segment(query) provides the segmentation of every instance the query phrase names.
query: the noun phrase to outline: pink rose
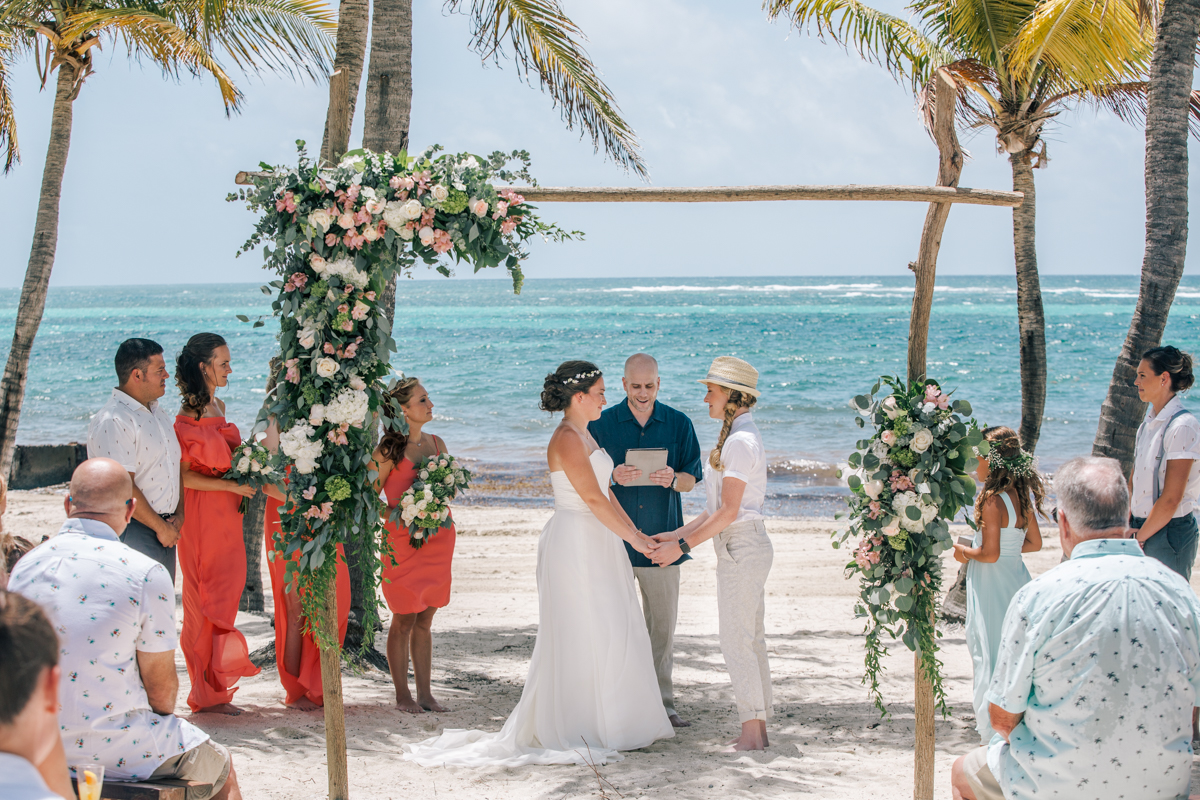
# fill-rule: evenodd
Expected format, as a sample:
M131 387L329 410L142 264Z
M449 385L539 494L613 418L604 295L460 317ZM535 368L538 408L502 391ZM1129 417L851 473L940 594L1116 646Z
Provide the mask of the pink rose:
M488 212L488 204L486 200L479 199L473 201L470 205L469 209L471 213L478 217L486 216Z
M348 211L338 217L337 222L340 227L348 230L354 228L356 224L355 215Z
M327 233L325 239L325 244L331 247L337 244L339 238L336 234L332 233Z
M886 445L890 446L895 443L896 437L894 431L890 430L885 430L881 435L881 439Z

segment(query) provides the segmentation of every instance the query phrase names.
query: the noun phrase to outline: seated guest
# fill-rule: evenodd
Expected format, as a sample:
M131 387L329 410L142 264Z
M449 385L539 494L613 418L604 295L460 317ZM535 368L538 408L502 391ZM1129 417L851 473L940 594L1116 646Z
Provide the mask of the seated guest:
M49 620L38 605L22 596L0 590L0 796L8 800L60 800L73 797L61 739L58 734L58 689L61 673L58 665L58 642Z
M175 779L198 782L187 790L187 800L241 800L229 752L199 729L174 715L178 686L174 654L176 643L173 587L164 565L118 541L136 509L131 478L123 465L106 458L91 458L76 468L65 505L68 518L57 536L31 550L14 568L8 588L41 604L48 612L61 640L62 683L60 733L72 764L92 762L105 767L106 779L125 781Z
M1070 559L1027 584L1014 596L1003 626L999 654L987 696L992 727L998 732L990 744L956 760L952 772L953 797L971 800L1023 800L1027 798L1186 798L1192 763L1190 719L1200 685L1200 601L1183 578L1156 559L1145 557L1136 539L1128 538L1129 491L1118 461L1091 457L1067 461L1054 476L1062 548Z

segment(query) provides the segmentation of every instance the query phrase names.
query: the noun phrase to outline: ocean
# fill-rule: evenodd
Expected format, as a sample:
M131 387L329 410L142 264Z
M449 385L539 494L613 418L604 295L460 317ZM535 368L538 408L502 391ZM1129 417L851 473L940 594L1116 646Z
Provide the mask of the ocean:
M489 488L476 501L547 503L543 448L557 419L536 408L544 375L568 357L595 361L606 373L609 403L623 399L620 377L625 357L639 350L658 358L663 380L660 399L692 416L704 449L714 442L720 425L707 417L700 380L715 355L737 355L758 367L763 395L754 412L772 461L770 510L779 514L823 514L838 504L835 471L860 435L846 401L869 388L878 375L904 373L912 279L875 277L827 278L530 279L517 297L505 279L402 280L398 288L395 368L421 378L436 406L436 428L454 453L477 460ZM229 340L235 370L223 395L232 420L245 428L253 421L263 397L267 362L275 349L269 299L256 284L52 287L33 353L18 442L26 445L85 441L89 417L104 403L115 381L111 359L120 340L137 335L161 342L171 361L190 334L215 331ZM1102 401L1137 299L1138 276L1051 276L1043 279L1049 376L1045 418L1038 450L1043 470L1090 450ZM938 279L929 340L928 374L972 403L980 423L1017 426L1021 409L1015 281L1011 276L947 276ZM1186 277L1173 307L1165 341L1194 351L1200 326L1200 283ZM0 355L7 357L19 289L0 289ZM236 316L266 317L267 326L255 330ZM698 509L702 493L693 492L687 506ZM175 407L178 397L172 386L165 401Z

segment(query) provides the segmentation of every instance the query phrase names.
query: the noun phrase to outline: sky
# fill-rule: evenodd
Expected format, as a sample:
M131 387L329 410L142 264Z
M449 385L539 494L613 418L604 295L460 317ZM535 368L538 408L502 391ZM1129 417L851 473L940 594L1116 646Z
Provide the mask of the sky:
M768 21L757 0L563 0L564 8L588 35L587 49L639 137L654 186L789 184L932 184L937 172L937 150L920 125L911 93L881 69L827 42ZM275 76L235 76L246 97L243 111L227 119L213 80L165 78L153 65L132 63L121 46L108 44L75 104L72 143L63 189L58 249L51 285L144 284L260 281L265 276L257 252L234 258L256 221L243 205L225 202L236 172L262 163L293 163L297 138L319 151L328 87ZM693 204L541 204L543 217L586 234L584 241L536 245L524 268L527 278L648 277L755 275L902 275L915 256L926 205L911 203L792 202ZM640 180L593 151L591 141L566 128L548 95L520 81L511 61L485 65L469 48L469 19L445 13L440 0L414 0L414 89L410 151L436 142L453 151L529 150L538 182L545 186L637 186ZM1050 163L1036 172L1039 269L1045 274L1135 274L1140 270L1144 237L1143 132L1103 113L1081 109L1064 114L1047 127ZM40 91L34 65L25 61L13 74L22 162L0 181L0 217L6 245L0 263L0 287L20 286L28 259L54 90ZM1005 274L1013 271L1010 209L959 205L951 213L938 264L941 274ZM962 140L971 154L959 185L1011 190L1011 168L986 132ZM361 101L351 144L361 144ZM888 0L883 9L902 14L901 4Z

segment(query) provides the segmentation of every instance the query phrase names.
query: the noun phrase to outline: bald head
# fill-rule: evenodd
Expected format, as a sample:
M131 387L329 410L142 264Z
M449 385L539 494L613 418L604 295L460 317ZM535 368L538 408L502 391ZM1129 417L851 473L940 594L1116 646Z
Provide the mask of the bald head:
M651 377L657 380L658 374L658 362L651 356L645 353L638 353L629 357L625 363L624 371L624 375L627 379L635 375L639 377Z
M66 505L68 516L97 519L107 523L120 535L132 511L133 484L129 473L116 461L106 458L91 458L79 465L74 471L70 485L70 493ZM120 524L114 524L119 518Z
M629 408L639 417L641 423L645 425L645 417L652 413L660 384L657 360L647 354L639 353L631 356L626 360L623 381L623 386L627 394Z

